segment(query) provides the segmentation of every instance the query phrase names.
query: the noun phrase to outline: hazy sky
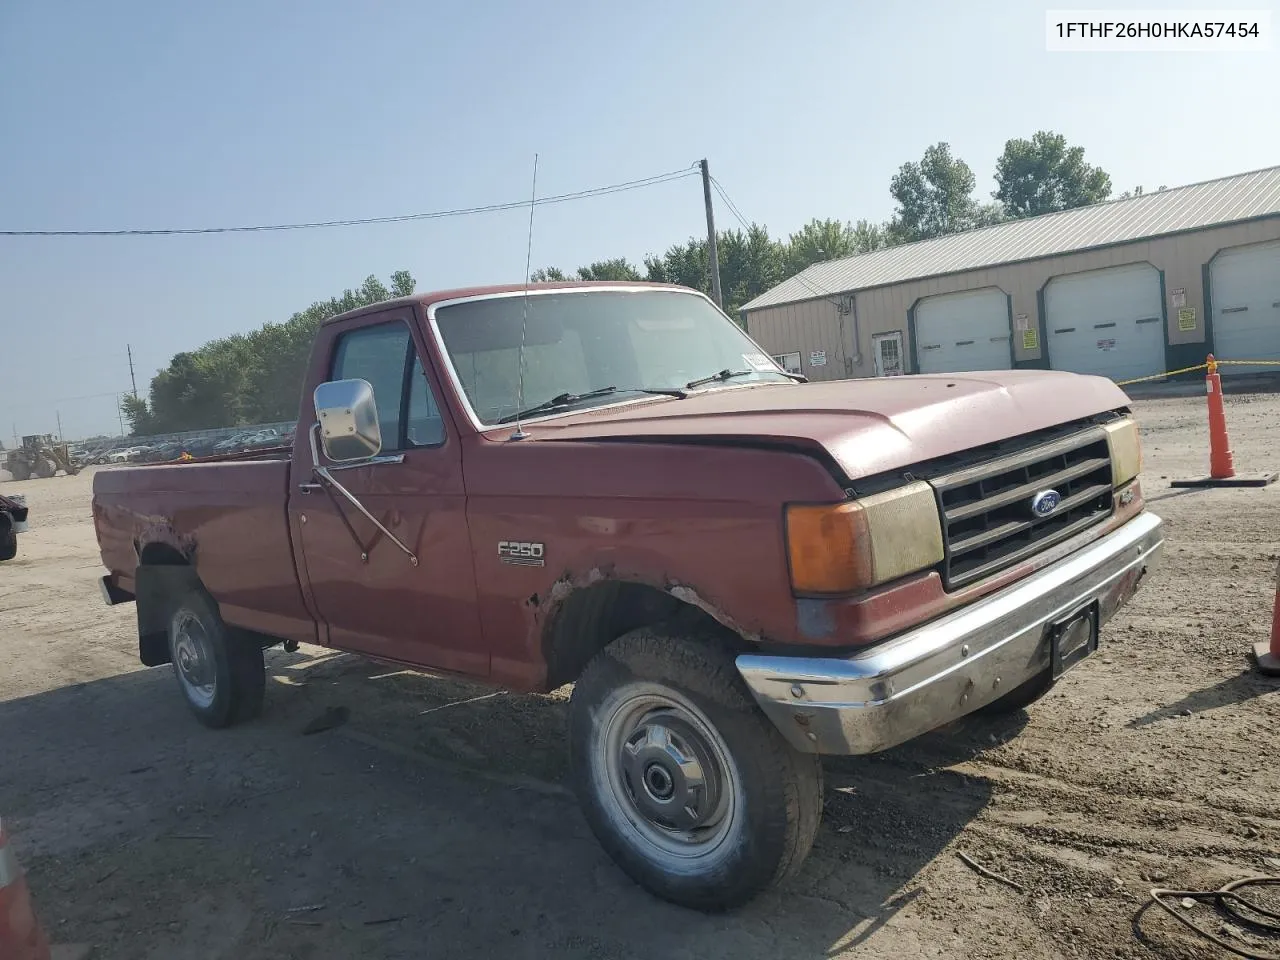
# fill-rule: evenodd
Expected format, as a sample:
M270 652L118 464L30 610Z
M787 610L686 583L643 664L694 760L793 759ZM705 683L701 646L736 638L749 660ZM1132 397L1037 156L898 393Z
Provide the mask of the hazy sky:
M742 212L783 236L813 216L882 220L893 212L887 184L898 166L943 139L975 169L982 200L992 191L991 171L1005 141L1046 127L1063 133L1110 173L1117 188L1181 184L1280 163L1280 129L1273 104L1280 87L1280 48L1264 54L1047 54L1043 5L1033 2L811 2L794 7L751 0L451 3L225 0L215 3L0 1L0 229L202 226L379 216L514 200L527 196L533 154L540 153L539 193L567 192L683 168L704 156ZM277 321L368 276L408 268L423 289L523 277L527 213L515 212L408 224L250 235L101 239L0 237L0 434L54 431L59 410L67 437L118 429L113 395L130 387L125 344L133 344L141 392L172 355L215 337ZM639 259L704 230L699 183L691 178L651 189L539 209L534 236L534 265L575 266L612 255ZM1240 0L1224 7L1275 8L1275 1Z

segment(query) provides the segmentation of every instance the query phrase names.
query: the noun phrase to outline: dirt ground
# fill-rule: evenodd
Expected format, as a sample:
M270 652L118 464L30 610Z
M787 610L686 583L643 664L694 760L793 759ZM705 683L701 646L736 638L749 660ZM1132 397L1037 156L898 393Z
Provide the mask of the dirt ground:
M0 806L47 928L56 940L91 942L98 960L220 960L455 957L682 958L1224 957L1156 909L1138 915L1151 886L1203 888L1269 869L1267 858L1280 857L1280 819L1272 809L1280 784L1273 739L1280 722L1280 683L1257 678L1245 657L1252 642L1267 637L1280 541L1280 490L1171 491L1168 479L1202 474L1207 466L1204 400L1198 398L1141 401L1149 506L1169 522L1165 563L1103 636L1103 649L1025 714L1001 721L970 719L885 755L827 763L827 815L815 849L798 880L730 916L708 917L657 902L632 885L599 850L564 787L564 693L543 697L500 696L433 710L489 691L316 650L269 651L267 707L262 721L222 733L206 731L189 718L168 668L145 670L137 662L132 606L105 608L99 597L88 475L3 485L28 497L33 521L16 561L0 565ZM1280 396L1228 396L1228 421L1239 471L1280 470ZM309 737L300 731L314 716L335 705L351 710L347 725ZM1244 935L1203 905L1186 914L1232 938ZM980 876L959 860L959 851L1022 886L1021 891Z

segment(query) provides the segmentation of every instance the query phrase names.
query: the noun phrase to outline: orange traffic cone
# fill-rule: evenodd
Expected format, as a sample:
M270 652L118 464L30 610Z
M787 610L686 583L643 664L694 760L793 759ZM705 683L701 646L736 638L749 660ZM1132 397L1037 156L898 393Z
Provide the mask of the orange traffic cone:
M1210 443L1210 477L1216 480L1235 478L1234 463L1226 428L1225 411L1221 385L1221 379L1214 356L1210 354L1207 359L1207 372L1206 376Z
M8 838L0 822L0 957L10 960L47 960L51 957L49 944L34 914L25 878L12 849L8 844Z
M1264 474L1260 476L1237 477L1227 432L1221 379L1215 357L1211 353L1207 358L1206 388L1208 405L1210 459L1210 473L1208 477L1171 481L1171 487L1262 487L1276 481L1278 474Z
M1254 645L1253 652L1257 667L1261 673L1272 676L1280 676L1280 569L1278 569L1276 591L1273 603L1273 615L1269 642L1259 642Z

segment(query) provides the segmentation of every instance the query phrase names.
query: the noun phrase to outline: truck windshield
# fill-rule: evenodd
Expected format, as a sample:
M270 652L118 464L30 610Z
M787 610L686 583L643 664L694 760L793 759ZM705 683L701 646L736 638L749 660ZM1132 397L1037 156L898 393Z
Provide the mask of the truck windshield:
M735 376L701 383L697 389L715 389L755 382L786 383L790 378L733 323L700 296L678 291L572 290L532 291L526 300L522 295L494 297L440 307L435 321L446 353L479 422L494 426L517 411L568 393L585 399L574 410L642 394L626 392L630 388L681 390L689 383L729 369ZM524 328L524 387L522 404L519 395L519 364L522 324ZM584 395L616 386L620 389L587 399Z

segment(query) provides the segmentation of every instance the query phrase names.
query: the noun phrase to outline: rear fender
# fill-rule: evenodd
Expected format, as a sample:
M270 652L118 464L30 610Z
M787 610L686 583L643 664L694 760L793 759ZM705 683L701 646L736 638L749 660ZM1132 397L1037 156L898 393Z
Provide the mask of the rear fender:
M155 666L167 663L171 660L168 641L168 622L176 600L192 590L203 588L194 567L183 565L156 565L144 564L137 568L135 576L135 589L138 625L140 661L147 666Z

